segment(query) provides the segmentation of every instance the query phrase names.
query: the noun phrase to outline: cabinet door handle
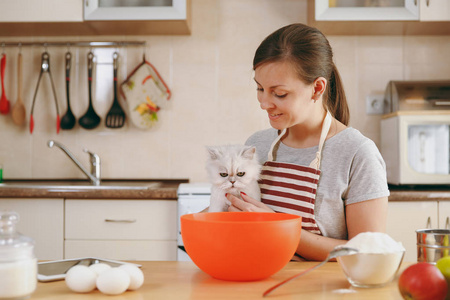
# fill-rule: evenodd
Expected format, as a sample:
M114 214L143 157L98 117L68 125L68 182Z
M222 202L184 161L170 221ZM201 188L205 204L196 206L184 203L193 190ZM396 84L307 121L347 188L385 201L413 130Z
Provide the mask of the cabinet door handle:
M428 217L426 225L426 228L431 229L431 217Z
M446 219L445 225L445 229L450 229L450 220L448 216Z
M136 219L105 219L105 222L123 223L135 223L136 221Z

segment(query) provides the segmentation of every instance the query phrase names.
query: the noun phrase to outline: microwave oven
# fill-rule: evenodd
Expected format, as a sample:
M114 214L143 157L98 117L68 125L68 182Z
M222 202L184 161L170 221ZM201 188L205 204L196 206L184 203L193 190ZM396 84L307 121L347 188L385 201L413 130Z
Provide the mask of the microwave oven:
M383 115L381 122L381 147L380 151L386 163L387 179L389 184L400 185L450 185L450 110L427 110L425 111L399 111L385 115Z

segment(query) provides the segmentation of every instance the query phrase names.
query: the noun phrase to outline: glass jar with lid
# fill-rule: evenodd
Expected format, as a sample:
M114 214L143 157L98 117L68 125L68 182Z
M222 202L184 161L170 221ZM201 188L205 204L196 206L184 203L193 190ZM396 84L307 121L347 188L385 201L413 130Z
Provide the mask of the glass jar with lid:
M16 225L20 219L17 213L9 211L0 211L0 299L26 299L33 293L36 288L37 280L37 260L34 254L34 240L21 234L16 229Z

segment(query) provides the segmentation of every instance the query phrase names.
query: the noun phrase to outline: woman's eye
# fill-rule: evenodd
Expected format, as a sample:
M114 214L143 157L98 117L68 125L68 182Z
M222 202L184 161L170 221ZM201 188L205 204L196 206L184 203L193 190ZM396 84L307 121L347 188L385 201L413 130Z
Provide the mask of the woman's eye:
M226 177L229 175L226 173L219 173L221 177Z
M263 90L263 88L256 87L258 88L255 90L262 92Z
M237 176L241 177L245 175L245 172L239 172L238 171Z
M287 94L283 94L279 95L280 94L276 94L274 95L278 98L283 98L287 96Z

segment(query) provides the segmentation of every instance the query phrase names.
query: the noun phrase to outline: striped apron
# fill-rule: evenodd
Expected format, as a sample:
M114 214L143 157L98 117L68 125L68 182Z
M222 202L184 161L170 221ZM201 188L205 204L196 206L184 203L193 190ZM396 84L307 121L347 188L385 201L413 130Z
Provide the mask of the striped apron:
M331 124L331 115L328 111L323 123L318 149L316 156L309 166L303 166L295 164L274 161L274 149L279 143L281 139L286 133L287 129L282 131L272 144L268 154L268 161L266 161L262 168L260 184L261 192L261 201L277 212L293 214L298 215L302 217L302 228L310 232L321 235L320 230L316 223L314 211L316 194L320 173L321 152Z

